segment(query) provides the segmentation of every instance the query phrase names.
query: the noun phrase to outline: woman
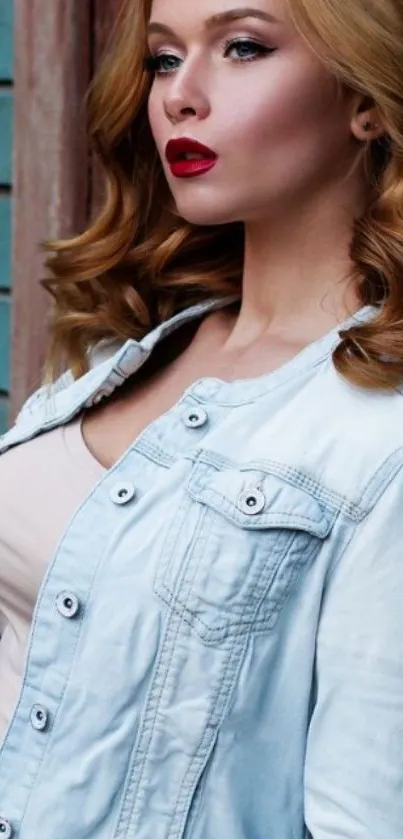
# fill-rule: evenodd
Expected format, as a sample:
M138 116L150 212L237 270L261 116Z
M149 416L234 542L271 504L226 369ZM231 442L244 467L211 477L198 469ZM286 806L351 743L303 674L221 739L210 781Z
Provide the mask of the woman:
M31 398L2 442L0 603L5 623L1 654L0 836L27 839L304 839L399 839L403 834L403 518L403 244L403 6L401 0L255 0L248 10L234 0L128 0L116 38L91 92L91 135L107 178L105 204L86 232L71 241L50 243L48 288L56 299L49 363L53 377L64 363L69 371Z

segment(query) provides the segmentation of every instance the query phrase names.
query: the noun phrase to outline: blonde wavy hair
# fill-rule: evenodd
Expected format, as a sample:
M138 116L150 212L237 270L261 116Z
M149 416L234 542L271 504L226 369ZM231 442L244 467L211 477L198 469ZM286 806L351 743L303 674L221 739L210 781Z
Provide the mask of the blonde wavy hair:
M66 362L77 378L85 372L88 349L103 338L139 339L155 325L185 307L206 299L240 292L243 263L243 227L238 224L203 227L185 222L176 212L148 124L147 107L150 77L144 68L147 26L152 0L125 0L117 20L116 31L88 93L88 134L104 180L105 194L101 209L82 234L68 240L46 242L48 275L42 284L55 297L47 369L53 377ZM336 368L348 381L368 388L389 389L401 384L403 377L403 0L288 0L291 16L300 34L341 83L361 92L373 100L386 132L380 139L363 144L360 154L364 155L370 195L365 215L355 222L351 240L352 276L363 304L381 305L375 318L340 333L341 340L333 356Z

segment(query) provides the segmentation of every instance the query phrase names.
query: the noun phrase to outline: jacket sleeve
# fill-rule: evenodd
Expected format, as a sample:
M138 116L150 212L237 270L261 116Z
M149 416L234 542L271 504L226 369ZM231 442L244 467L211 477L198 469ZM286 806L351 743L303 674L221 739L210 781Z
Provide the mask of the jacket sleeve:
M324 598L317 640L314 706L308 732L305 771L305 819L307 828L313 839L403 839L403 478L402 469L391 481L366 518L356 527L353 537L330 578Z

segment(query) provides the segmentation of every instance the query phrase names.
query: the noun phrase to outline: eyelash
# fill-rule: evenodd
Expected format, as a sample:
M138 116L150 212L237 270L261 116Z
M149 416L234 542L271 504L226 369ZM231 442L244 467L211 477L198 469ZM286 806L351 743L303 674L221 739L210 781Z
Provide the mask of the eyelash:
M275 52L275 49L267 47L260 43L249 38L228 39L224 44L224 57L226 57L231 48L248 46L254 50L255 54L248 57L238 58L232 59L238 63L244 63L258 60L258 59ZM169 59L180 60L178 57L170 53L160 53L160 54L148 56L144 62L144 68L146 71L156 75L169 75L177 69L177 66L164 70L162 67L162 61L167 58Z

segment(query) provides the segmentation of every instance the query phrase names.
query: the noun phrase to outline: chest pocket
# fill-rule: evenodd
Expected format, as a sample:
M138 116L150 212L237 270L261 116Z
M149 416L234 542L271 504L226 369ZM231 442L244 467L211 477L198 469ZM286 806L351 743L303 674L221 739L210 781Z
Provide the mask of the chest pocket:
M264 468L230 467L218 468L210 463L199 460L194 465L183 498L164 536L163 555L155 581L155 591L162 600L180 614L206 643L216 644L231 636L272 630L283 606L303 569L315 558L332 527L335 513L317 500L313 495Z

